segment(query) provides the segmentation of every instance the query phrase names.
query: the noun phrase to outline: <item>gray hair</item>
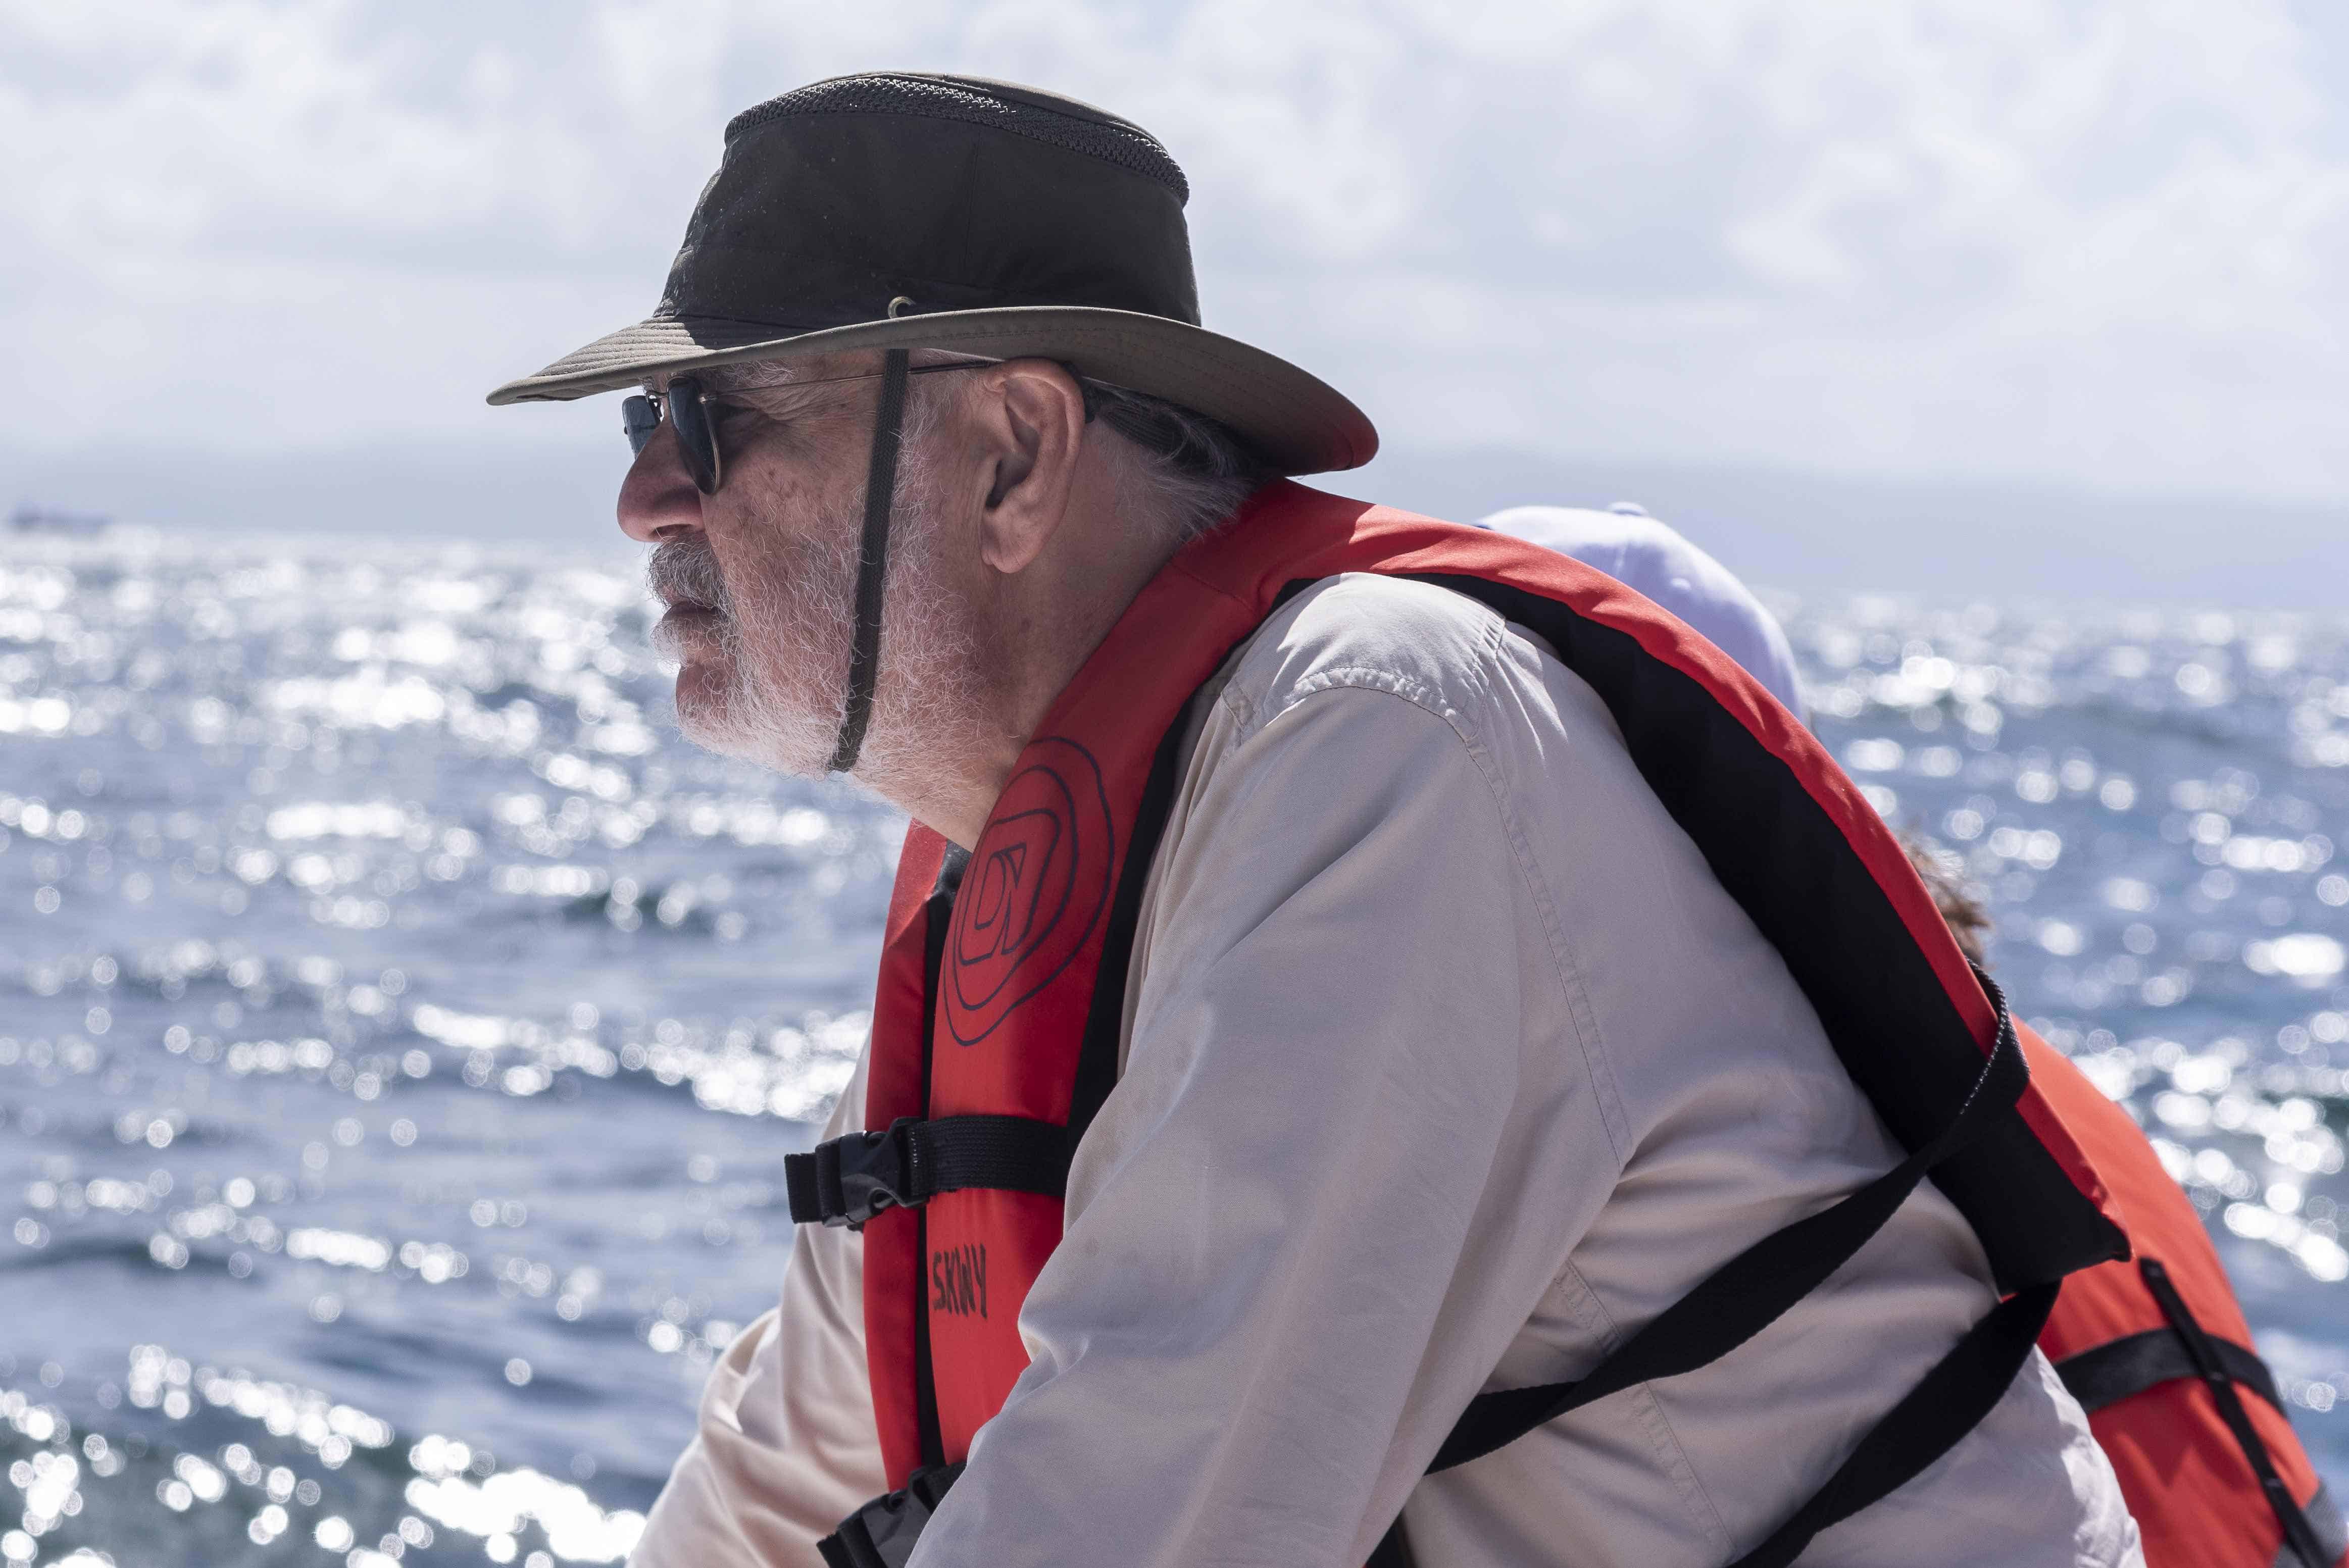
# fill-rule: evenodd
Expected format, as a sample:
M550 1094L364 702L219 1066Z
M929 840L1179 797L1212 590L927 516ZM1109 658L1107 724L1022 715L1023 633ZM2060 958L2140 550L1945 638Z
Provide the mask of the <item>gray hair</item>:
M1238 435L1219 422L1170 400L1079 376L1092 425L1109 437L1101 447L1115 471L1120 509L1162 534L1162 542L1170 552L1212 531L1229 518L1247 497L1274 475ZM758 361L728 366L705 376L716 391L736 394L789 387L796 366L788 361ZM905 438L909 451L917 450L951 395L944 387L932 389L917 377L907 402ZM916 348L913 362L923 366L976 363L961 354Z
M1216 421L1171 401L1089 379L1080 379L1092 412L1112 438L1103 445L1117 470L1120 503L1147 516L1171 551L1215 531L1271 475L1267 466L1234 432Z

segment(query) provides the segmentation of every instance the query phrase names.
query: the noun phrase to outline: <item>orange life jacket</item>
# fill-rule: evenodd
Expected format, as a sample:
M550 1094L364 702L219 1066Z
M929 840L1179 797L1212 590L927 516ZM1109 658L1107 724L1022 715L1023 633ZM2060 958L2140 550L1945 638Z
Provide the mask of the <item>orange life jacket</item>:
M2135 1122L2068 1060L2026 1026L2019 1031L2034 1083L2098 1170L2113 1197L2137 1257L2096 1265L2067 1278L2039 1345L2085 1408L2143 1534L2148 1568L2303 1568L2349 1560L2349 1533L2284 1414L2272 1377L2251 1347L2250 1330L2200 1217ZM2296 1546L2285 1540L2286 1517L2261 1485L2269 1475L2300 1512L2310 1533ZM2222 1393L2197 1368L2196 1336L2231 1387ZM2154 1267L2174 1295L2168 1309L2145 1271ZM2230 1398L2253 1436L2247 1445L2226 1406Z
M1788 1563L1811 1536L1921 1470L1994 1404L2041 1330L2064 1275L2128 1255L2117 1205L2057 1111L2033 1083L1996 991L1970 970L1895 838L1806 729L1725 655L1645 599L1594 570L1524 541L1380 509L1279 481L1262 490L1226 528L1184 550L1146 585L1044 717L969 855L917 824L907 834L888 917L867 1072L865 1130L787 1161L793 1218L863 1228L865 1335L876 1422L891 1486L823 1545L833 1568L895 1565L1029 1361L1016 1323L1025 1295L1061 1237L1068 1155L1114 1083L1127 965L1143 885L1178 779L1180 721L1196 690L1292 589L1344 572L1409 575L1473 595L1544 638L1608 705L1643 777L1790 967L1847 1069L1910 1156L1896 1171L1732 1259L1580 1382L1485 1395L1472 1404L1433 1468L1465 1461L1606 1392L1705 1364L1755 1332L1851 1253L1927 1171L1977 1232L2006 1300L1961 1341L1917 1391L1887 1389L1887 1416L1833 1480L1742 1563Z

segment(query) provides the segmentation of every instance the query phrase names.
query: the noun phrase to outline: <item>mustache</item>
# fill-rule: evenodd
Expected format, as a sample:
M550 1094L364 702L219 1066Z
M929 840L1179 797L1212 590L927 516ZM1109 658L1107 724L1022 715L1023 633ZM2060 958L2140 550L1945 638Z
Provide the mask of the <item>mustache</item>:
M685 603L705 607L726 616L732 613L731 596L716 556L707 541L697 536L667 542L656 547L647 562L647 585L650 593L670 604Z

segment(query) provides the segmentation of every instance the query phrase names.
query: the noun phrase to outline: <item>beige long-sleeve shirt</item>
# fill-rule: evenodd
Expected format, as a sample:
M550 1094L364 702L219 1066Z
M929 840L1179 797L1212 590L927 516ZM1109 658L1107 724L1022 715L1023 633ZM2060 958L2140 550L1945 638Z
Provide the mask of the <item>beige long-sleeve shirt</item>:
M1198 734L1149 886L1134 952L1123 1076L1076 1154L1062 1242L1020 1315L1032 1362L923 1539L916 1568L1360 1564L1400 1507L1423 1568L1487 1568L1566 1562L1665 1567L1727 1563L1764 1537L1994 1300L1980 1245L1947 1200L1926 1187L1824 1288L1721 1362L1590 1405L1476 1462L1423 1480L1434 1449L1475 1392L1577 1377L1725 1258L1895 1164L1899 1150L1845 1073L1789 973L1640 779L1602 703L1537 641L1467 599L1424 584L1348 575L1299 594L1237 655ZM778 1306L735 1342L709 1381L700 1423L632 1560L644 1568L814 1564L813 1541L885 1485L864 1376L857 1239L812 1226L800 1232ZM1922 1477L1816 1540L1805 1563L2082 1567L2141 1562L2134 1525L2080 1410L2036 1354L1989 1418ZM861 1073L825 1135L861 1121Z

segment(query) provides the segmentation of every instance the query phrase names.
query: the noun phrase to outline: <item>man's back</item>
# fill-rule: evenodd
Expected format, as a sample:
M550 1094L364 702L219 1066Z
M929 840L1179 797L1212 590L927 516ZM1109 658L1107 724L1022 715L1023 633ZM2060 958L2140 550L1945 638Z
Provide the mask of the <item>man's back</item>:
M1227 1411L1207 1409L1237 1470L1286 1468L1296 1492L1327 1483L1328 1452L1280 1463L1281 1444L1353 1418L1401 1425L1377 1493L1409 1486L1468 1393L1574 1377L1742 1246L1880 1174L1900 1153L1844 1072L1786 969L1640 779L1597 696L1533 641L1464 598L1421 584L1350 576L1299 596L1242 654L1199 738L1144 908L1127 1078L1089 1140L1071 1184L1070 1240L1112 1226L1140 1236L1213 1235L1226 1209L1279 1204L1292 1262L1270 1263L1312 1322L1305 1365L1265 1364L1291 1398L1270 1402L1255 1456ZM1994 1300L1979 1248L1955 1210L1929 1187L1823 1292L1721 1364L1596 1405L1415 1491L1409 1520L1423 1563L1524 1563L1575 1553L1619 1563L1720 1562L1756 1542ZM2082 1418L2038 1358L1993 1418L1927 1479L1816 1543L1809 1561L2112 1561L2127 1521ZM1393 1274L1344 1272L1341 1237L1384 1225L1411 1254L1451 1264L1413 1306L1392 1299ZM1152 1150L1189 1126L1218 1129L1212 1181L1155 1180ZM1348 1410L1347 1365L1409 1370L1398 1410ZM1029 1319L1061 1322L1061 1279L1046 1272ZM1229 1287L1234 1276L1185 1261L1179 1288ZM1230 1099L1210 1078L1235 1057ZM1326 1385L1327 1425L1309 1410ZM1264 1138L1239 1131L1252 1106Z

